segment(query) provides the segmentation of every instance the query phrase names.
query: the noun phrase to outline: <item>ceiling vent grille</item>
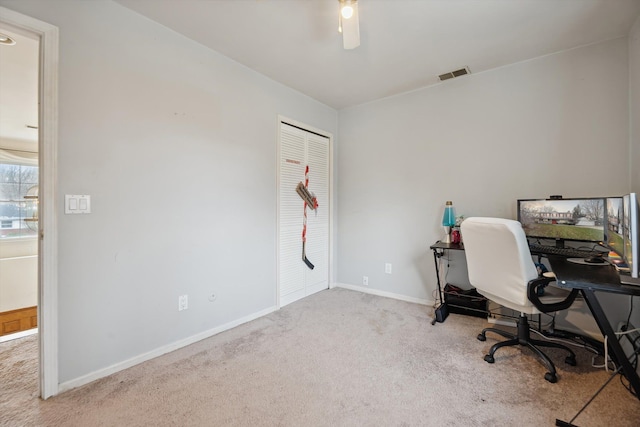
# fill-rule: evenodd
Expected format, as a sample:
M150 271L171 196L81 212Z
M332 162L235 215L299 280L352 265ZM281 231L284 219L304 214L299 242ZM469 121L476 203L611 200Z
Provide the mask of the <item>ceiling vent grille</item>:
M445 73L440 75L439 76L440 81L444 81L450 79L470 74L470 71L468 67L465 67L454 71Z

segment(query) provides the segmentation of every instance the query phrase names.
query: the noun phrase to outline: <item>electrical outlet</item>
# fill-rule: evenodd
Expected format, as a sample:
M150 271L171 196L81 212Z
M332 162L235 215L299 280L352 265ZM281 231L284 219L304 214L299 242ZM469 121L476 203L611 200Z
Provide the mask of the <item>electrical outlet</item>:
M386 263L385 266L385 273L388 274L392 274L392 264L390 263Z
M188 309L188 295L181 295L180 297L179 295L178 310L181 311Z
M362 283L364 286L368 286L369 284L368 280L368 276L363 276L363 280Z

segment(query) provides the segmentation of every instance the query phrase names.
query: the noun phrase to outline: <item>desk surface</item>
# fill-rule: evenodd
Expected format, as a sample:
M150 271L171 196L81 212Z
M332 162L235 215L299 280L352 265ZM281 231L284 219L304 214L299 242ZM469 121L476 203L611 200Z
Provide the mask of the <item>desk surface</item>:
M460 250L464 250L464 246L463 243L444 243L440 241L438 241L429 247L433 250L437 249L441 249Z
M637 296L640 296L640 286L633 284L621 283L619 274L613 265L594 265L576 264L565 258L554 256L547 256L552 270L556 276L556 284L562 287L578 289L584 297L602 334L608 338L608 346L615 357L615 362L621 365L623 374L628 380L638 399L640 399L640 378L621 345L607 316L596 296L596 292L603 292Z
M593 290L640 296L640 279L634 279L627 275L620 275L612 264L577 264L569 261L567 257L547 255L553 272L565 283L559 283L561 286L580 289L593 289ZM438 241L430 246L430 250L465 250L463 243L446 243Z
M549 256L548 258L551 269L555 274L558 280L557 284L562 287L577 289L584 289L629 295L640 295L640 286L636 284L621 283L620 276L615 267L610 264L587 265L573 263L568 258L553 256Z

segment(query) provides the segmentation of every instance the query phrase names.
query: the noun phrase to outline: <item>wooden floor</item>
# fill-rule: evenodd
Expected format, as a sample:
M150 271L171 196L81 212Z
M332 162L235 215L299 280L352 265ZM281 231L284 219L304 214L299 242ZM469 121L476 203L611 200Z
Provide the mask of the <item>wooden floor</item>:
M32 329L37 327L37 306L29 307L0 313L0 336Z

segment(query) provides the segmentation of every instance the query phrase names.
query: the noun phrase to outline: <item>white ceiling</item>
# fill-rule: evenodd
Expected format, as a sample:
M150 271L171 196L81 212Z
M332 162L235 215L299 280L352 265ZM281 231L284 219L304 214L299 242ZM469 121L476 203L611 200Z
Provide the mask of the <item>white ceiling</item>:
M267 76L337 109L351 106L438 83L437 75L467 66L475 73L579 46L625 36L640 13L640 0L359 0L361 46L353 50L343 50L341 36L337 31L338 0L115 0L121 4Z

